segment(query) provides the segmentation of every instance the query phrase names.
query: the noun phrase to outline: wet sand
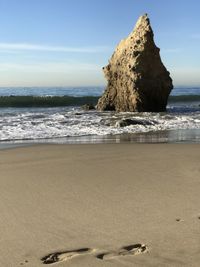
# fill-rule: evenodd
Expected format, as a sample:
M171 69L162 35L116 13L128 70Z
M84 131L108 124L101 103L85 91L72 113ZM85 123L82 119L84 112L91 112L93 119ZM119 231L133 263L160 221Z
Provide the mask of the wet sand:
M50 266L94 267L103 266L199 266L200 260L200 202L199 198L200 186L200 145L194 144L101 144L97 145L43 145L2 150L0 152L0 241L0 266L8 267L25 266L37 267L46 264Z

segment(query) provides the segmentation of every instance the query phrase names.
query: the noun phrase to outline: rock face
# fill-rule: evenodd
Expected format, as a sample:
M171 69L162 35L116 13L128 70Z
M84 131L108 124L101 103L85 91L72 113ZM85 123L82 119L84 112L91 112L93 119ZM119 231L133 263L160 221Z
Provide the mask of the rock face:
M147 120L130 119L129 119L123 119L119 121L114 125L117 127L124 127L132 125L144 125L142 126L148 125L152 125L153 123Z
M140 17L132 33L125 39L120 42L110 60L108 65L102 69L108 82L106 90L98 102L97 107L98 110L114 110L119 112L121 111L156 112L165 111L167 103L168 97L173 87L169 72L166 69L161 60L159 52L161 50L154 44L154 36L147 13Z
M95 109L95 106L92 104L86 104L82 106L82 109L86 111L93 110Z

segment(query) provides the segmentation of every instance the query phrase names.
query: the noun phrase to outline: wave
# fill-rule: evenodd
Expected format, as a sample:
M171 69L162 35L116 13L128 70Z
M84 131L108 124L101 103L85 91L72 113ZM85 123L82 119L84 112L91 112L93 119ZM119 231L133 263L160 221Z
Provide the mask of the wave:
M17 142L26 140L49 140L49 142L57 142L60 137L64 142L68 137L93 136L100 136L128 134L139 133L188 129L196 129L200 130L200 112L176 114L178 113L146 113L142 114L138 113L120 113L98 112L79 112L79 108L75 109L57 110L46 111L34 110L34 112L28 112L20 109L19 112L12 111L0 116L0 125L2 130L0 132L0 141L17 141ZM123 124L123 122L132 122L130 123Z
M73 106L80 106L85 104L89 104L96 105L97 102L99 97L93 96L76 97L70 96L1 96L0 99L0 107L52 107Z
M99 98L99 96L76 96L78 97L65 95L66 96L15 96L9 95L11 96L0 96L0 107L53 107L74 106L80 106L85 104L89 104L96 105ZM171 103L186 102L184 103L191 102L200 102L200 95L187 95L173 96L173 95L169 97L169 104Z
M199 102L200 100L200 95L172 95L170 96L169 97L169 103L172 102L170 103L181 102Z

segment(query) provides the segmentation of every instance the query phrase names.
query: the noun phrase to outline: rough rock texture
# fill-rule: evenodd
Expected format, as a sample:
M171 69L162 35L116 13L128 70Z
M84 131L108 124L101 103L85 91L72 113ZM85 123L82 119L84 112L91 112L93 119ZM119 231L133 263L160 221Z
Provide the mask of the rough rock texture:
M141 125L145 126L146 125L150 125L155 124L155 123L148 120L131 119L130 119L123 119L121 120L117 122L116 122L115 126L118 127L124 127L132 125Z
M92 104L86 104L82 106L82 109L86 111L93 110L95 109L95 106Z
M154 112L165 111L167 103L168 97L173 87L169 72L166 69L161 60L159 52L161 50L154 44L154 36L147 13L140 17L132 33L125 39L120 42L110 60L108 65L103 68L105 76L108 81L107 87L103 95L99 100L97 106L97 110L135 111L144 112L145 111Z

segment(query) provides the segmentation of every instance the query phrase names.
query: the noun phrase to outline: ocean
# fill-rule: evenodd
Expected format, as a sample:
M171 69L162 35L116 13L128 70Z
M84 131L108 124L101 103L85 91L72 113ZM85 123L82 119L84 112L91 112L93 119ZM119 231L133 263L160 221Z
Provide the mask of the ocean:
M88 111L84 111L81 106L85 103L91 103L95 104L104 91L103 87L69 87L65 88L61 87L48 88L32 87L26 88L19 87L15 88L0 88L0 147L11 145L34 143L95 143L104 142L113 143L128 142L151 143L200 143L200 87L187 87L175 88L170 95L166 112L158 113L118 113L109 111L103 112L99 112L94 110ZM143 123L124 127L119 127L119 121L125 119L132 119L144 122Z

